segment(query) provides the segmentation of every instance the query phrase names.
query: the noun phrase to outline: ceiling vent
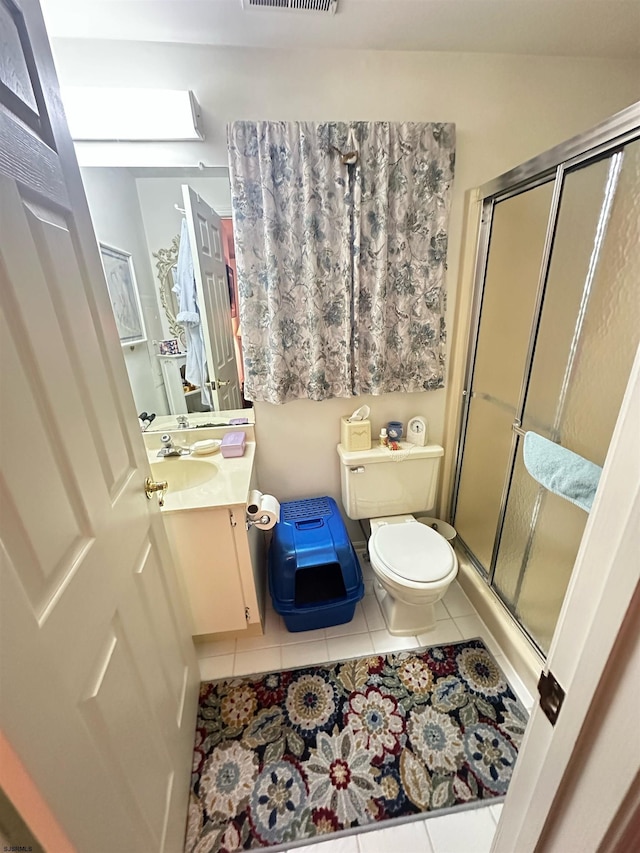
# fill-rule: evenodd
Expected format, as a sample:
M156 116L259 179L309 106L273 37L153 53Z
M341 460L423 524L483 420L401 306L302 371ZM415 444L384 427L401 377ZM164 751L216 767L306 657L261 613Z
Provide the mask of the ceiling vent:
M254 9L269 9L300 10L335 14L339 0L242 0L242 5L245 10Z

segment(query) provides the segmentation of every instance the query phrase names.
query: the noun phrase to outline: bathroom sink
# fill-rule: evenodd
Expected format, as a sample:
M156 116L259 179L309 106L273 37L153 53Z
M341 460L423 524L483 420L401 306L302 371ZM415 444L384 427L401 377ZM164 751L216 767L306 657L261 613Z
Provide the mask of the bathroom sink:
M151 463L152 479L157 480L167 480L169 492L184 491L204 484L213 479L218 473L218 466L214 463L188 458L169 458L163 461Z

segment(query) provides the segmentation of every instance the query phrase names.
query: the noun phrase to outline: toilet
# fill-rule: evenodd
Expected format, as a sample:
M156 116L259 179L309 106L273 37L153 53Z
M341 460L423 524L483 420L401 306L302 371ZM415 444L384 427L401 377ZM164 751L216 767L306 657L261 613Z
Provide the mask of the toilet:
M400 450L392 451L383 446L364 451L346 451L340 443L337 448L340 460L342 501L346 514L353 520L370 519L371 531L368 546L371 566L376 578L374 587L389 633L401 636L418 635L435 626L435 603L442 598L457 575L458 563L454 550L446 539L433 529L417 521L413 513L431 511L435 502L438 474L444 450L440 445L417 446L402 444Z

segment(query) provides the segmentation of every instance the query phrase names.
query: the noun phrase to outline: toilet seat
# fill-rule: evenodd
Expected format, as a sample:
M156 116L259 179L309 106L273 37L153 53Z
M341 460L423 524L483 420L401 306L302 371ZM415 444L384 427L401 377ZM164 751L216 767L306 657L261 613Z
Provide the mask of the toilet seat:
M369 541L369 550L372 560L376 560L384 572L398 579L399 583L408 582L412 585L435 583L447 577L455 566L455 555L447 540L434 530L418 522L381 525L372 535Z

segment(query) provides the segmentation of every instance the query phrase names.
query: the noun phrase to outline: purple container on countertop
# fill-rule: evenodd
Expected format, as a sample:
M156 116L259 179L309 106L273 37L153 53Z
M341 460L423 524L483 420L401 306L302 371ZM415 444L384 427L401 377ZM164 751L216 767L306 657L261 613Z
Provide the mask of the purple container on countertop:
M225 434L222 439L220 450L223 457L227 458L243 456L245 450L246 436L245 431L234 431Z

